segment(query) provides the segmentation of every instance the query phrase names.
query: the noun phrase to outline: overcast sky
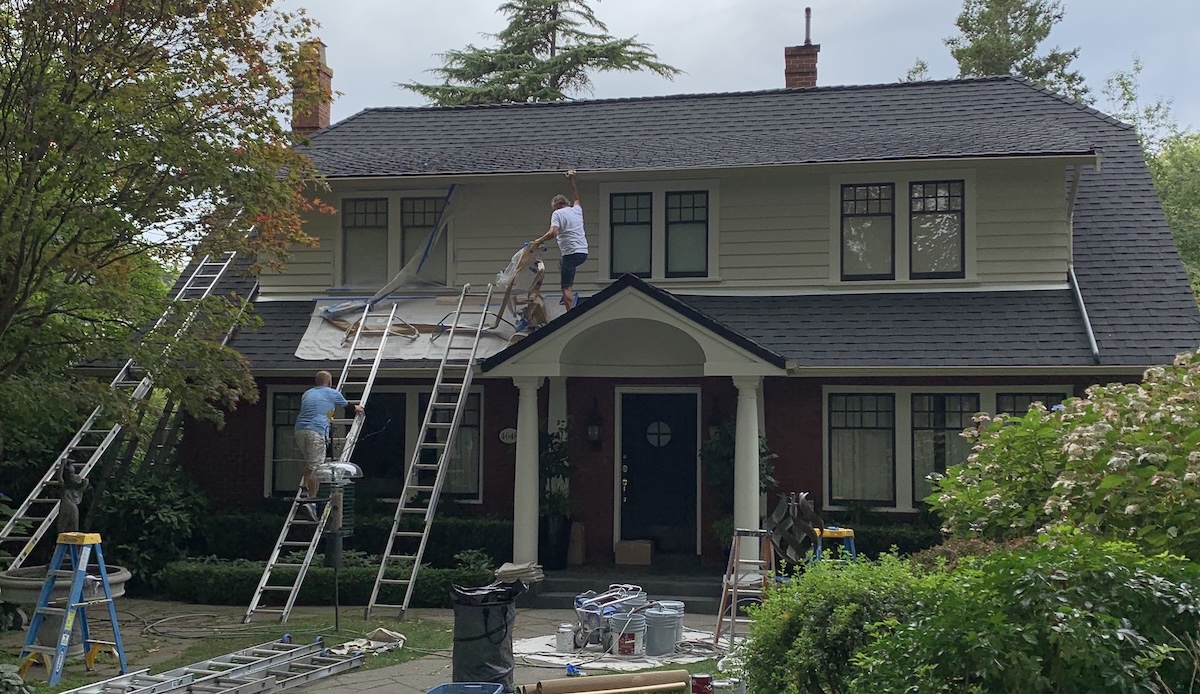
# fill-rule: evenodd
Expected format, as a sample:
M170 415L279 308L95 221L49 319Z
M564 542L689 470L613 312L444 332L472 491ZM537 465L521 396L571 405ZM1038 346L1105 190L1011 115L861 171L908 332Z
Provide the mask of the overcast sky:
M687 72L672 82L649 74L614 73L595 76L595 98L767 89L783 87L783 47L804 42L804 5L813 7L813 41L820 44L818 85L883 84L899 80L920 56L928 62L933 78L953 77L957 68L941 40L952 33L961 0L598 0L593 0L593 8L615 37L636 36L653 47L660 59ZM334 122L371 106L422 106L421 97L395 86L397 82L434 80L425 70L440 64L437 53L471 43L491 46L492 40L479 34L500 30L505 20L495 10L501 0L282 0L285 8L305 7L322 25L318 33L328 46L328 61L334 71L334 89L343 94L333 105ZM1142 98L1168 97L1181 124L1200 128L1200 0L1065 0L1066 17L1050 37L1049 44L1083 49L1075 66L1084 73L1101 109L1108 109L1102 93L1105 78L1116 70L1128 69L1136 52L1144 63Z

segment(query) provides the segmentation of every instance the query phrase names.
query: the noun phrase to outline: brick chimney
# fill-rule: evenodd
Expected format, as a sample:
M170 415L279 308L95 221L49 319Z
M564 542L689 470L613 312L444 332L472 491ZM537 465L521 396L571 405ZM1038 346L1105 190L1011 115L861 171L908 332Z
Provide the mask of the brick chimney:
M811 43L811 8L805 8L805 40L803 45L799 46L785 47L785 87L789 89L815 87L817 83L817 62L820 45Z
M326 45L318 39L303 44L300 49L300 59L296 73L293 78L293 112L291 126L293 132L306 137L329 126L331 118L330 107L332 99L332 70L326 63Z

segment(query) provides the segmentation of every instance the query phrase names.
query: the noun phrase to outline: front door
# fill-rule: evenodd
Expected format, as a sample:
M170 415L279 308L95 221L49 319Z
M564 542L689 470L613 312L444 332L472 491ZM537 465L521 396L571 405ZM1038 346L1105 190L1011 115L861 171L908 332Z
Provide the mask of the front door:
M657 553L696 553L697 505L696 492L698 451L697 426L697 393L623 393L621 397L621 460L619 484L621 492L621 540L647 539L654 541Z

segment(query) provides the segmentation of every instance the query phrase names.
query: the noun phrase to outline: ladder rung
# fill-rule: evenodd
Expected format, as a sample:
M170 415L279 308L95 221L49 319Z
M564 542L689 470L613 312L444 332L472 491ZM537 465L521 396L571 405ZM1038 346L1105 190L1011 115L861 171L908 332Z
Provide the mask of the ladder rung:
M435 449L443 449L447 446L446 442L431 442L428 441L420 443L420 448Z
M394 537L420 538L425 536L423 532L413 531L398 531L394 535Z
M435 489L433 486L423 485L409 485L408 488L411 491L422 491L431 492Z
M421 470L437 470L440 466L436 464L428 463L417 463L415 466L416 469Z
M274 591L278 592L283 591L292 591L292 586L265 585L262 588L263 591Z
M404 555L392 554L385 559L388 561L412 561L416 559L416 557L412 555Z
M302 566L302 564L294 563L290 563L278 562L273 565L273 568L277 568L281 567L286 568L298 568Z
M431 422L427 425L429 429L448 429L452 427L452 423L448 422Z
M406 507L398 510L401 513L414 514L418 513L423 514L429 511L427 507L422 508L414 507Z
M304 541L285 541L281 544L284 546L305 547L309 546L312 542Z
M35 645L27 645L23 647L23 652L48 654L52 655L56 654L57 650L56 646L44 646L33 644Z
M410 579L394 579L384 578L379 580L380 584L397 585L406 585L410 583Z
M258 607L252 612L257 613L261 612L263 613L267 613L282 614L285 610L278 608Z

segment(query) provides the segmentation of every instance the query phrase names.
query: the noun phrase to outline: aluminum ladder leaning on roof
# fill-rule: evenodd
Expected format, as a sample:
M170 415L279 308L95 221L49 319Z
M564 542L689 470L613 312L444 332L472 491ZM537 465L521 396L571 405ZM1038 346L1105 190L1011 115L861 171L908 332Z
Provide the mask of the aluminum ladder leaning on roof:
M242 621L249 623L255 614L279 614L281 623L287 621L335 506L327 500L315 521L301 515L302 506L319 501L302 496L305 487L301 484L287 514L284 524ZM376 311L369 305L364 308L357 324L351 346L335 388L346 396L346 388L357 392L361 387L361 394L351 404L365 404L370 396L395 318L396 308L394 304L386 310ZM333 419L334 426L349 426L336 463L349 463L359 436L365 423L365 414L358 413L351 419ZM262 604L263 595L268 592L287 593L283 607L270 607ZM354 362L367 359L371 361L364 381L349 381L352 371L361 371L365 366ZM271 582L276 568L294 568L296 572L292 580L282 577L276 583ZM282 561L285 552L305 551L300 563ZM374 334L377 330L379 334L376 344Z
M456 310L448 318L442 337L445 341L445 347L403 486L379 569L365 613L368 619L377 608L398 610L398 618L403 619L410 603L448 466L454 451L454 443L470 391L480 340L485 331L494 288L490 283L486 292L471 292L469 283L461 291ZM385 585L404 586L405 593L401 604L379 603L381 587ZM421 520L421 530L410 530L402 528L403 518L418 514ZM461 379L447 373L452 361L465 360ZM408 574L407 578L388 578L389 569L397 569ZM482 305L463 307L469 299L482 299ZM467 316L470 324L460 322ZM455 341L470 341L461 345Z
M102 404L96 406L27 497L0 531L0 550L10 543L24 543L7 568L19 568L52 526L59 512L59 498L54 490L47 491L61 466L69 465L72 472L82 478L86 477L121 433L121 421L107 423L101 418ZM200 260L161 316L150 326L150 332L163 326L175 315L187 311L166 350L187 330L196 315L196 304L209 296L236 258L234 251L206 256ZM110 383L109 390L127 399L130 410L138 410L153 388L152 379L131 359L124 364ZM29 534L17 534L17 528L27 528L30 524L34 526Z
M361 665L365 656L361 654L350 656L332 656L321 641L311 644L269 642L153 675L145 669L82 686L62 694L182 694L186 692L219 692L223 694L245 694L286 690Z

